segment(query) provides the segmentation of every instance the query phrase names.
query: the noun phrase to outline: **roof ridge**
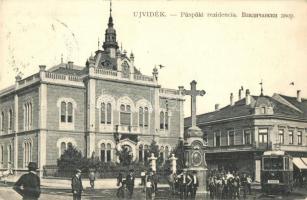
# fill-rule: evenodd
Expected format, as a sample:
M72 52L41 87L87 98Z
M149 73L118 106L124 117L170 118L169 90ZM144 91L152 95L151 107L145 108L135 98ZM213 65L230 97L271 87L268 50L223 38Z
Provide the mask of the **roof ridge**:
M301 113L303 113L303 111L298 108L294 105L285 99L286 98L282 97L286 95L277 94L279 93L274 93L272 97L272 98L281 103Z

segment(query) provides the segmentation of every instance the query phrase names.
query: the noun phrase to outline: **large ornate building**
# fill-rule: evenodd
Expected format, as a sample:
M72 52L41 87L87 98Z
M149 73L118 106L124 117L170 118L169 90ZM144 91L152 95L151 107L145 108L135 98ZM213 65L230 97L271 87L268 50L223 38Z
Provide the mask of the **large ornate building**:
M17 75L15 85L0 91L0 168L4 169L11 166L16 170L26 169L27 163L31 161L38 162L39 168L43 169L44 165L55 165L58 158L69 145L74 145L85 155L90 156L94 153L104 162L117 161L115 149L124 146L130 149L133 155L133 160L146 160L144 153L153 139L159 144L162 155L166 157L177 143L179 136L183 137L184 126L183 103L184 99L181 91L161 88L158 82L158 70L154 68L151 76L143 75L134 65L134 54L128 56L126 52L119 49L116 37L116 32L113 26L113 19L110 12L108 26L105 32L105 40L103 44L103 50L97 50L94 56L89 57L84 67L76 66L72 62L62 63L47 70L45 65L39 66L39 72L23 79Z
M285 151L294 157L295 170L307 170L307 99L301 98L299 90L296 97L291 97L280 94L274 94L272 97L263 95L255 96L251 95L247 89L245 98L241 98L241 94L242 90L239 90L239 100L235 101L232 93L230 97L230 103L227 107L220 108L216 105L215 111L199 115L197 119L197 125L203 130L205 139L208 143L206 158L209 169L239 170L253 174L256 180L260 181L260 175L261 163L260 156L267 150L280 150ZM185 126L189 127L191 122L191 118L185 118Z

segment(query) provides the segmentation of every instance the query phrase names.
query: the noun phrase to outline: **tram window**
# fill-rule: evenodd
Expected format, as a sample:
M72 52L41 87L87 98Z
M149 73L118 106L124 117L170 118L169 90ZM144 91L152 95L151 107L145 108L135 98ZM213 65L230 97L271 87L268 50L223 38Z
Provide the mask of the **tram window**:
M283 158L265 158L263 159L264 163L264 170L283 170Z

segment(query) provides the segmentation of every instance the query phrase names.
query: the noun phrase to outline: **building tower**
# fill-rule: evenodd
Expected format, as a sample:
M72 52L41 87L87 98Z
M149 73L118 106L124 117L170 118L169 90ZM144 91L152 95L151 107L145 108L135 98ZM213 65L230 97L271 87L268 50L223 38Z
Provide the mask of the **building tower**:
M105 40L102 47L107 52L108 52L111 58L115 58L116 54L116 50L118 49L118 44L116 40L116 31L113 26L112 9L112 2L110 2L110 14L108 23L108 27L105 32Z

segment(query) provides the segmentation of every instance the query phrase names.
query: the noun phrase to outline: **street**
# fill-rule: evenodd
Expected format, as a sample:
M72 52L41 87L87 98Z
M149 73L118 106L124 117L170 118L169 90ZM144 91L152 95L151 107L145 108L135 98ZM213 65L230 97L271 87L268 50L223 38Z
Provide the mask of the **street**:
M307 199L307 190L304 188L296 189L296 190L287 196L287 195L282 196L280 195L270 195L270 196L262 194L258 191L253 190L252 195L247 195L247 199L257 199L270 200L274 199L291 200L296 199L300 200ZM99 199L106 199L110 200L112 199L116 199L116 189L101 189L93 190L89 188L86 188L82 196L82 199L90 200ZM63 200L72 199L72 195L70 190L68 189L46 188L42 188L42 192L40 200L52 200L54 199L59 200ZM23 199L11 188L13 187L0 183L0 200L16 200ZM158 192L155 199L179 199L179 196L171 196L169 190L165 188L161 188ZM132 199L145 199L145 195L140 188L136 188ZM208 194L203 197L197 199L209 199Z

